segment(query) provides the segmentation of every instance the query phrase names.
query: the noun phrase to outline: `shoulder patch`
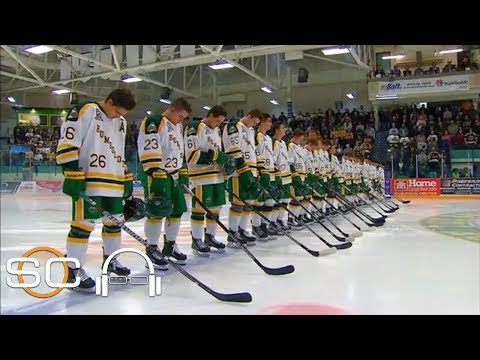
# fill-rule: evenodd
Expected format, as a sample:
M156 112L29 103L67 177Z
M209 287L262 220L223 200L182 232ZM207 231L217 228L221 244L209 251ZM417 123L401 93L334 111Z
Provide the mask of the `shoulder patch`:
M236 126L236 124L229 124L227 130L228 135L231 135L238 132L238 130Z
M160 117L157 115L152 115L147 117L146 117L144 121L145 121L145 133L147 134L151 134L157 132L160 122Z
M70 111L68 115L67 116L66 120L71 121L77 121L78 119L78 111L76 107L73 107Z
M194 120L192 121L190 121L187 126L187 136L189 136L196 135L202 123L200 122L202 121Z
M155 133L157 130L157 125L156 127L155 123L151 122L147 127L146 130L146 134L148 134Z

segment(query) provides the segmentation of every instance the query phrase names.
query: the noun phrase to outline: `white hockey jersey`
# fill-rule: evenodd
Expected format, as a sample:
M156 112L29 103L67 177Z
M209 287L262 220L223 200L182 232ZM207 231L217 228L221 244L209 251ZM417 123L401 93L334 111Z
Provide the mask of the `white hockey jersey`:
M85 173L86 188L85 195L90 196L122 197L124 190L124 176L126 168L125 153L126 120L122 117L109 119L101 109L99 104L91 102L84 105L79 108L72 108L61 126L61 137L58 143L56 155L57 163L64 166L70 163L75 164L78 160L78 166L73 165L74 168L81 168Z
M187 163L190 181L192 186L212 184L220 184L224 182L224 176L221 170L221 166L214 161L207 161L211 158L207 154L209 150L221 150L221 137L219 128L212 129L202 122L190 123L185 130L185 156Z
M282 181L282 185L286 185L291 183L291 175L290 164L294 163L288 151L286 143L282 140L275 139L273 146L273 159L276 177L277 176L281 177Z
M316 170L316 175L320 177L323 182L327 182L328 178L326 174L327 174L327 167L325 163L325 160L322 149L318 149L313 151L314 158L316 162L317 169Z
M273 150L272 140L270 136L257 132L256 137L256 145L257 165L259 170L261 174L266 174L270 175L270 181L275 181L274 155Z
M296 144L292 142L291 141L288 145L288 150L292 159L293 159L293 165L296 172L300 177L303 182L304 182L307 169L306 164L306 155L303 148L299 145Z
M343 176L345 180L346 185L350 185L352 184L353 172L353 162L350 160L343 158L342 157L342 162L341 167Z
M149 116L142 121L139 131L138 138L138 148L139 158L143 166L144 171L149 174L156 169L162 169L171 174L176 178L178 170L182 167L184 156L184 144L181 124L174 124L165 117L157 116Z
M314 175L318 172L317 163L313 153L305 148L303 148L303 149L305 156L306 174L310 173Z
M243 122L239 121L235 123L230 123L226 125L223 131L222 137L225 153L230 155L235 159L243 158L245 163L254 176L258 175L257 167L257 163L255 143L255 133L254 129L246 126ZM234 176L238 176L238 174L235 170Z

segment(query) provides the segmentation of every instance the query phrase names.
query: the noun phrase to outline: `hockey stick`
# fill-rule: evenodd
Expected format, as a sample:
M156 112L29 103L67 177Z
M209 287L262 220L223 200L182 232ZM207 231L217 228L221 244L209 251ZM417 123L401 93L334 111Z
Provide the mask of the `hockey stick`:
M400 198L392 194L392 196L403 204L408 204L412 201L410 200L403 200Z
M342 231L337 225L333 223L333 221L328 218L323 211L314 204L314 202L308 199L306 199L323 217L324 218L319 220L321 220L325 219L338 231L346 238L350 236L350 235ZM305 186L307 186L314 192L318 194L311 186L307 185Z
M381 198L377 196L372 192L376 190L374 190L371 188L363 187L359 186L361 190L365 192L368 196L370 196L374 199L375 199L380 203L386 206L390 211L388 211L384 209L379 205L378 206L383 210L381 211L389 212L393 212L399 209L399 208L396 204L395 207L393 207L388 204L381 199Z
M328 190L336 195L337 199L341 201L343 204L348 206L357 217L359 217L359 215L355 213L357 212L359 213L363 216L373 223L375 224L373 225L379 224L383 225L385 222L384 217L378 218L373 218L369 215L364 212L360 209L358 209L341 195L333 189L329 187L327 187L327 191Z
M336 235L327 227L302 204L300 203L302 202L297 200L293 197L291 197L300 207L318 223L332 235L336 240L344 242L347 240L343 237L340 237ZM294 187L297 192L299 190Z
M333 205L329 202L326 200L326 196L324 197L310 185L307 185L313 192L315 194L320 198L326 202L328 204L338 213L349 222L358 230L360 231L360 233L352 235L350 236L354 236L354 237L363 235L362 234L362 232L361 228L354 223L349 219L341 212L335 209ZM343 234L343 232L329 219L327 215L312 202L312 205L330 222ZM375 225L367 223L370 227Z
M355 196L359 199L367 206L374 210L377 213L385 218L389 217L388 216L382 213L373 207L372 203L368 203L357 195L355 193L354 196ZM393 212L393 210L389 210L387 211L380 207L381 210L386 212L389 213ZM350 191L345 185L341 184L340 184L343 188L350 192Z
M237 245L239 245L250 258L266 273L270 275L282 275L292 273L295 269L293 265L289 265L277 268L270 268L263 265L245 246L245 245L238 241L235 234L224 225L198 198L185 184L183 187L195 200L199 204L217 223L223 230L233 238Z
M306 228L313 234L330 248L334 247L335 248L339 250L341 250L349 248L352 246L352 242L347 242L340 244L330 244L311 228L309 225L305 224ZM279 205L287 211L292 217L296 219L297 217L288 207L287 205L282 203L276 198L269 194L267 190L260 185L259 186L260 190L265 194L271 198Z
M246 292L240 293L234 293L228 294L216 292L196 278L188 272L182 268L182 266L178 264L166 257L161 257L166 261L183 275L196 284L201 288L217 299L221 301L232 302L242 302L247 303L252 301L252 297L250 293ZM126 232L143 245L147 247L147 241L141 237L132 230L117 219L111 214L102 209L101 210L102 215L107 217L114 222ZM91 205L98 208L98 204L93 200L84 194L80 196Z
M286 233L285 235L294 242L302 248L312 255L316 257L320 256L324 256L332 254L336 252L336 248L331 248L320 251L315 251L310 249L291 236L290 234ZM269 223L272 224L274 223L271 221L265 216L260 212L255 210L252 206L248 204L244 201L240 199L240 197L226 188L225 190L235 198L240 201L247 206L257 214Z
M327 200L327 197L324 197L323 199L335 212L339 214L361 232L363 230L351 220L344 214L340 211L336 209L335 209L334 205ZM353 211L352 213L365 223L368 227L375 227L382 226L377 224L377 225L367 222L362 218L355 213Z

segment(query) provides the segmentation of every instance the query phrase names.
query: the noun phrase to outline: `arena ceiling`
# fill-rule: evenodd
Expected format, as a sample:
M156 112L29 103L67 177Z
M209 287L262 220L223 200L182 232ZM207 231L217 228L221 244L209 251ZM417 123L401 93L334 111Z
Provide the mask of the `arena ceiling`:
M360 60L355 51L331 56L324 55L322 49L333 48L341 45L46 45L52 50L41 54L36 54L26 51L35 45L2 45L0 53L0 80L2 104L7 96L20 93L50 93L54 90L65 90L93 98L102 97L126 78L134 77L142 81L126 84L135 89L140 101L150 101L158 97L163 92L171 92L171 96L182 96L199 99L212 100L220 95L237 92L239 84L248 84L254 88L266 86L274 90L285 87L287 75L287 62L290 66L289 73L296 73L300 67L307 67L310 72L355 69L368 70L368 66ZM217 62L230 64L231 68L222 70L212 70L209 65Z

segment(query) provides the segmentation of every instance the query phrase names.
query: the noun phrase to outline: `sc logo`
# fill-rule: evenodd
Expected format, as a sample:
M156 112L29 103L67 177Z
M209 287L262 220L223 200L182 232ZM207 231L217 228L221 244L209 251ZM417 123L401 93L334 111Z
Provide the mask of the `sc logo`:
M126 285L129 281L131 285L143 285L148 284L149 288L149 296L153 297L157 295L161 295L161 277L155 276L153 263L146 254L135 248L124 248L113 252L106 260L102 269L102 276L96 278L96 295L100 295L104 297L108 296L108 290L109 284L116 285ZM107 273L108 266L111 260L116 256L125 252L133 252L143 257L149 269L149 276L140 275L130 276L109 276Z

